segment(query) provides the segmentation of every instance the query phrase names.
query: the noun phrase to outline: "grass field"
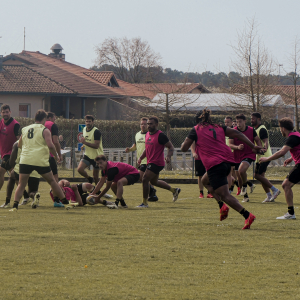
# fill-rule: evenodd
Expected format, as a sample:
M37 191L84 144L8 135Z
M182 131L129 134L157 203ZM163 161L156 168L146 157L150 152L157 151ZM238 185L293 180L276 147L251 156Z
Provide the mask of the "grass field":
M60 208L53 208L48 193L49 189L45 182L40 184L42 196L40 206L35 211L29 206L19 208L18 213L12 213L5 209L0 210L1 241L0 246L1 276L0 299L300 299L300 268L299 263L300 245L298 220L276 220L277 216L283 215L287 209L282 192L275 204L260 204L265 197L259 185L244 206L258 217L250 230L242 230L244 218L231 209L227 220L220 222L218 206L214 199L199 199L197 185L180 185L182 191L178 202L172 203L172 196L170 192L158 190L159 202L150 204L149 209L139 210L133 208L141 202L141 184L125 188L125 199L130 209L110 210L102 206L89 206L68 211ZM296 215L300 217L298 206L300 187L294 188ZM5 200L5 192L2 188L0 199Z

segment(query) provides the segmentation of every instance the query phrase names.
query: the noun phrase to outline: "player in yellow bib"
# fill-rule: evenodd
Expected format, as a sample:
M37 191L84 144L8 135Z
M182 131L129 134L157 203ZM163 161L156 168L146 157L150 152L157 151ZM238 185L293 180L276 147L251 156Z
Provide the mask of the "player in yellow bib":
M51 187L57 197L54 198L55 201L54 206L62 207L64 206L60 201L60 200L67 204L68 202L58 184L55 180L49 164L49 150L57 161L59 159L57 155L55 147L52 140L50 131L44 126L47 115L43 109L37 111L35 118L35 123L23 128L21 136L19 140L18 147L22 149L19 165L19 183L15 193L13 208L9 211L17 211L19 202L22 197L24 191L29 179L31 172L36 171L45 179ZM37 203L33 203L32 205L37 205Z
M148 119L146 117L142 117L140 121L140 125L141 131L137 132L135 136L135 141L131 148L127 147L125 150L126 153L137 151L137 155L138 159L141 156L145 149L145 138L146 134L148 131L147 127L147 123ZM147 158L145 157L138 168L140 175L140 181L142 181L142 179L147 167ZM156 190L150 183L150 189L148 201L153 202L158 201L158 197L156 195Z
M96 185L99 180L99 172L100 170L95 161L95 158L100 155L104 155L103 154L102 138L100 130L94 126L94 117L91 115L85 115L85 123L86 127L83 130L83 137L81 138L81 142L85 151L83 159L80 162L77 170L79 174L88 179L88 182L92 184L94 181ZM85 169L91 165L93 166L93 177L90 177L85 170Z
M262 157L268 157L272 156L272 152L270 146L268 134L266 127L262 124L261 119L261 114L257 112L251 114L251 124L256 131L259 138L260 138L262 146L267 150L263 155L256 155L256 159L255 178L260 181L268 197L261 203L275 202L274 201L280 193L281 193L279 189L275 188L271 183L265 176L265 173L270 162L271 161L259 163L259 159ZM271 193L272 190L273 196Z

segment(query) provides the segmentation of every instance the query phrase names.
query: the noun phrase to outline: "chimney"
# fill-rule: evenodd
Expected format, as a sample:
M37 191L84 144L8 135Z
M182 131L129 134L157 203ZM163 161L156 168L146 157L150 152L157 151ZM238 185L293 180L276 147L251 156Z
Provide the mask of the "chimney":
M52 54L51 52L48 56L55 58L60 59L65 61L65 54L62 53L63 48L62 47L60 44L57 43L55 44L49 49L52 50Z
M2 65L3 67L3 55L0 55L0 72L4 71L3 70Z

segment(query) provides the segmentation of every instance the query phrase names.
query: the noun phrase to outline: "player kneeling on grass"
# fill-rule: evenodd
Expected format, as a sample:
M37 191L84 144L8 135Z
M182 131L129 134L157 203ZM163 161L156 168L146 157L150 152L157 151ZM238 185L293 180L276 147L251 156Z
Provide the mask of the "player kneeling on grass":
M120 207L123 208L127 208L126 204L123 197L123 186L132 185L140 180L140 175L137 169L130 165L125 163L119 162L115 162L107 161L107 159L104 155L100 155L94 159L102 172L102 177L94 190L91 195L95 195L101 189L106 181L106 186L101 193L94 198L97 200L104 196L109 189L111 188L114 193L117 197L115 203L111 205L106 205L107 207L112 208L116 208Z
M242 215L245 219L245 226L241 229L250 229L251 224L255 221L255 216L242 207L238 200L229 193L227 177L231 172L231 165L235 163L235 159L231 150L225 143L225 136L229 136L231 138L237 138L249 146L254 151L260 150L261 147L256 146L242 133L237 130L232 129L225 126L221 126L212 123L210 116L210 110L204 109L199 118L199 123L191 131L181 147L182 152L187 152L193 143L194 141L199 155L203 160L203 163L207 171L202 180L205 187L215 196L220 208L220 221L227 219L229 208L226 204L227 204Z
M269 157L262 157L259 159L259 163L265 163L274 160L284 156L290 150L291 158L284 160L284 166L286 166L294 160L295 164L294 168L290 172L285 179L282 184L285 194L286 201L288 206L288 212L284 215L276 218L279 219L296 219L294 211L292 187L300 181L300 132L294 132L294 125L293 121L289 118L286 117L279 120L279 124L280 130L283 136L287 138L285 144L282 149L278 151L274 154Z

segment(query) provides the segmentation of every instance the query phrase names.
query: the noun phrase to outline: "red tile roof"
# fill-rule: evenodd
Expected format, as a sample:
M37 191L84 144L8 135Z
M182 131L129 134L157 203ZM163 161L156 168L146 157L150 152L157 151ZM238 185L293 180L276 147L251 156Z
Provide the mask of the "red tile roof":
M114 73L111 71L90 71L88 72L84 72L84 74L92 78L100 83L107 85L109 85L108 84L114 76ZM114 79L116 80L115 77Z
M69 94L75 94L74 91L59 83L55 82L55 81L24 65L4 65L3 70L0 74L0 93L30 93L30 94L34 93Z

